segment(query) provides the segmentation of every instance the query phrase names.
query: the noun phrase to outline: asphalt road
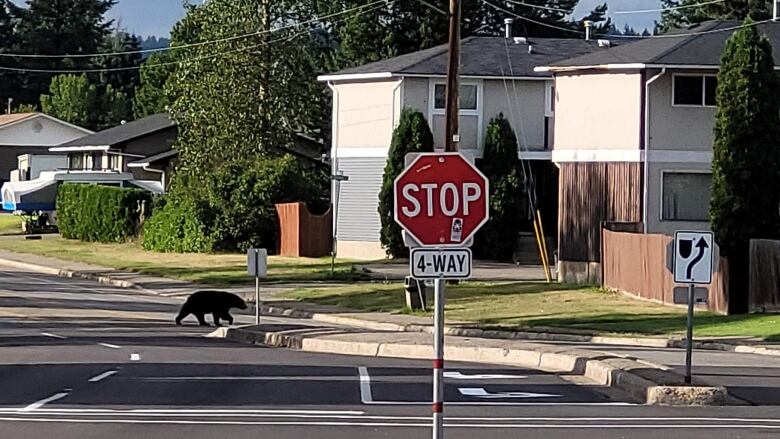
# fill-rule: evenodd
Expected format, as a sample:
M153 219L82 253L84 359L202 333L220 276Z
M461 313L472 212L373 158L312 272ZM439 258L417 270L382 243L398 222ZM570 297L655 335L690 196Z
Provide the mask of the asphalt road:
M87 281L64 279L0 268L0 438L146 438L213 438L219 436L235 438L417 438L430 437L430 374L428 362L314 354L237 344L204 336L209 328L172 325L180 300L104 286ZM635 406L590 386L577 385L558 376L537 371L475 364L449 364L445 389L447 438L470 438L542 437L547 438L767 438L780 436L780 407L674 408ZM264 323L275 328L305 326L305 321L264 317ZM238 319L247 323L252 317L245 315Z

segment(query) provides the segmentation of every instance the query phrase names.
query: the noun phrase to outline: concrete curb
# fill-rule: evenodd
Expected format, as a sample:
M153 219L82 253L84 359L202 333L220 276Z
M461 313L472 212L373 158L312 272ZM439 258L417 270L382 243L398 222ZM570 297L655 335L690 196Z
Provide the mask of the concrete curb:
M474 346L461 346L450 343L445 352L445 361L490 363L525 367L557 373L563 373L583 376L599 384L623 391L636 401L644 404L686 406L697 405L724 405L728 399L725 387L677 386L682 377L673 373L620 357L605 357L604 354L575 349L563 349L552 346L541 346L526 349ZM341 340L328 335L311 335L251 330L246 327L219 328L208 336L240 342L300 350L308 352L427 360L433 357L432 346L411 343ZM656 379L648 379L643 374Z
M478 338L543 341L585 342L608 345L617 345L662 348L666 347L685 348L685 340L681 339L654 337L627 337L590 335L573 333L555 332L553 327L548 331L511 331L496 329L483 329L454 326L445 326L445 335ZM261 313L269 315L309 319L323 323L343 325L366 329L395 332L413 332L432 333L433 327L425 325L402 325L386 322L379 322L340 315L314 312L295 308L279 306L272 304L260 304ZM133 288L155 293L132 281L114 278L108 275L61 269L0 258L0 265L4 265L61 277L85 279L123 288ZM704 341L694 341L694 349L709 350L775 356L780 356L780 348L776 349L766 347L735 344L722 341Z

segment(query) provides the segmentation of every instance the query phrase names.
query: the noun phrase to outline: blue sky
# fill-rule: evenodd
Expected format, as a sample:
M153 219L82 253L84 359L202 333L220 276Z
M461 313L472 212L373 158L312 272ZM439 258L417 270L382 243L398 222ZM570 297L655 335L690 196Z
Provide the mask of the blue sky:
M153 35L162 36L167 36L171 28L184 14L181 0L120 0L110 13L111 18L118 20L122 27L133 33L145 36ZM649 13L647 14L632 14L628 15L615 14L610 16L621 30L626 22L638 29L648 28L652 29L653 21L658 18L658 13ZM652 9L660 7L660 0L610 0L609 4L611 12L626 10L635 10ZM604 2L604 0L581 0L575 14L578 19L594 6ZM21 5L25 0L13 0Z

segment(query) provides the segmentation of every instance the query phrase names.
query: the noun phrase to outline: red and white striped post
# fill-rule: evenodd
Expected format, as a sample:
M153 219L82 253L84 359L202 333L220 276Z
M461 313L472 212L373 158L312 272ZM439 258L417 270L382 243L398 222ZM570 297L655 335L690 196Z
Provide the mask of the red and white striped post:
M437 278L434 283L435 291L434 335L434 349L435 357L433 361L433 402L432 406L433 416L433 439L441 439L444 437L443 428L444 384L443 380L444 360L444 320L445 282L443 278Z

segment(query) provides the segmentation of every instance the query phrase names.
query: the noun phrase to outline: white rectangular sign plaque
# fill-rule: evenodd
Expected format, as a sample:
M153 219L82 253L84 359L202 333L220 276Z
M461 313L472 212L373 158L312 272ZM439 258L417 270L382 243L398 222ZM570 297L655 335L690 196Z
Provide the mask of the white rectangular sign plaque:
M410 268L412 277L419 279L433 279L437 278L448 279L467 279L471 277L472 267L472 254L470 249L466 248L415 248L411 250L410 259Z
M713 235L711 232L689 231L678 231L675 233L674 248L674 279L675 283L695 284L710 284L712 279L713 259Z

